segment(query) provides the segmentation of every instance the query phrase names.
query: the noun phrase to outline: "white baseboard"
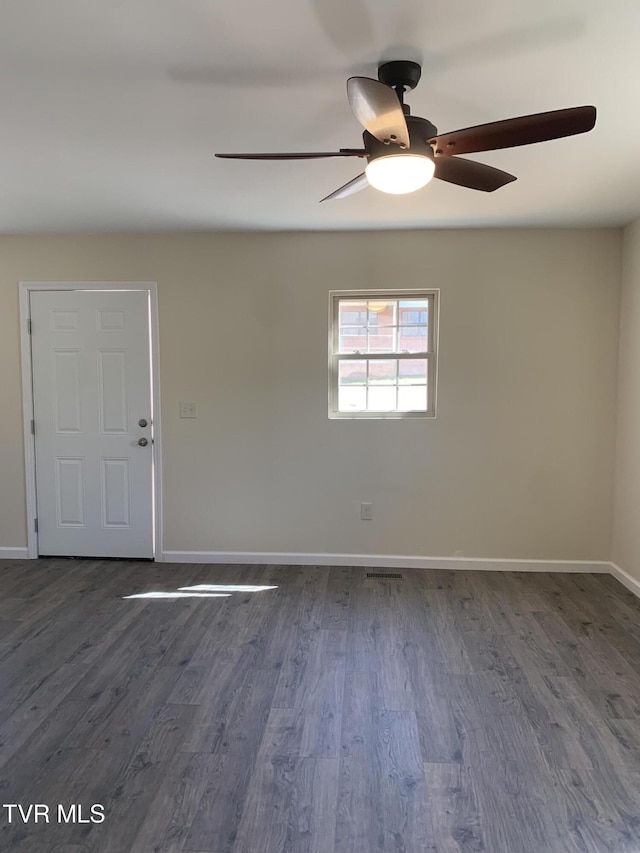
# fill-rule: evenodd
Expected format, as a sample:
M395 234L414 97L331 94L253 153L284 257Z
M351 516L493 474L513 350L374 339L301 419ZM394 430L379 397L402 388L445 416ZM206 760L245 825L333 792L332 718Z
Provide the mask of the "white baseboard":
M28 559L28 548L26 547L13 548L5 547L0 547L0 560Z
M312 553L239 552L175 551L163 551L157 560L163 562L221 564L308 565L329 566L350 566L380 568L405 568L467 570L578 573L609 573L611 564L605 561L543 560L408 556L392 555Z
M595 573L611 574L640 598L640 582L615 564L607 561L539 560L494 558L440 557L358 554L253 552L163 551L155 560L159 562L203 564L246 564L320 566L345 566L379 568L401 568L530 572ZM0 547L0 560L29 559L27 547L12 548Z
M615 563L611 562L609 565L611 575L619 581L628 589L638 597L640 598L640 581L637 580Z

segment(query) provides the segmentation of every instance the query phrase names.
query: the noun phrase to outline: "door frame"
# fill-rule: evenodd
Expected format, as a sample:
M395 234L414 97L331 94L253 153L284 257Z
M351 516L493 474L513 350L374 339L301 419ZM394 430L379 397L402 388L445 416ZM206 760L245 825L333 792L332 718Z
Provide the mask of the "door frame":
M27 541L28 559L38 558L38 537L35 525L37 515L35 449L35 440L31 430L31 424L34 417L31 344L30 337L30 293L34 291L75 291L108 290L145 291L149 294L150 358L154 438L152 446L153 460L153 511L152 515L154 559L160 561L162 553L162 468L160 408L159 351L159 336L157 283L144 281L19 281L19 302L24 450L26 497Z

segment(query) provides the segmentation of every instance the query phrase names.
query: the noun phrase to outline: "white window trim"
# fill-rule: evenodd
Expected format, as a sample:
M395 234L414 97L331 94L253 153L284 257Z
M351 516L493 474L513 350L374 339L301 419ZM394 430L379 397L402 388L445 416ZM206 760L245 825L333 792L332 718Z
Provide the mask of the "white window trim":
M437 406L438 352L440 297L440 288L418 288L397 290L385 289L359 290L334 290L329 292L329 311L328 360L329 382L329 419L392 419L435 418ZM339 299L354 299L366 300L392 300L426 298L430 300L428 336L430 347L426 354L427 364L427 378L428 410L418 412L386 412L382 411L366 412L338 412L338 365L341 360L368 359L397 359L426 357L422 354L386 353L341 354L337 353L339 333L338 311Z

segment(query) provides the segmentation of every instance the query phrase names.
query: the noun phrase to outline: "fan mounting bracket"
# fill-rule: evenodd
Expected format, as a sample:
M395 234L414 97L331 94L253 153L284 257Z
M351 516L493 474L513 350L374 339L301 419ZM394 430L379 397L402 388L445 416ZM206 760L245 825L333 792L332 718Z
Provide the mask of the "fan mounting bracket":
M379 81L395 89L401 87L404 92L415 89L421 77L421 66L417 63L407 60L397 60L384 63L378 67L378 77Z

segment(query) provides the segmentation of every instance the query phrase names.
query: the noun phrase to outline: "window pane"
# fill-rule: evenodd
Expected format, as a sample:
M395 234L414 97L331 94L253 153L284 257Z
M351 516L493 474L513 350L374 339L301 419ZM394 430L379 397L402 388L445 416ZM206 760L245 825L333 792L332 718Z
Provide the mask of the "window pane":
M377 335L378 329L379 316L377 312L369 310L365 301L341 300L339 304L339 340L338 353L368 352L374 349L379 351L379 347L372 348L369 343L369 339Z
M375 335L369 335L367 352L379 353L393 353L397 351L396 340L396 330L392 327L378 327L375 331Z
M345 412L354 411L382 412L405 411L427 411L427 359L408 359L360 360L356 361L341 361L338 368L339 384L338 392L339 411Z
M427 380L427 359L404 359L399 362L399 385L406 385L426 384Z
M398 346L400 352L424 352L428 350L428 300L417 300L401 300L399 304L399 320L400 324Z
M367 353L425 352L429 350L428 332L428 317L429 303L427 299L409 299L397 300L380 298L382 299L356 300L339 300L339 338L338 353Z
M394 300L381 300L369 300L367 304L369 312L375 315L387 315L389 311L393 311L393 306Z
M418 311L428 311L428 299L403 299L399 301L399 307L401 311L407 310Z
M338 390L338 410L341 412L347 412L364 411L366 408L367 386L361 385L340 386Z
M340 328L339 352L344 353L367 352L367 332L366 328L360 327L350 327L346 326Z
M366 317L367 309L367 305L366 301L346 300L339 300L339 321L340 325L357 325L361 322L363 314Z
M366 387L367 371L367 362L363 360L344 361L339 364L338 406L340 411L362 411L366 409L366 403L367 391Z
M428 348L427 331L427 326L401 326L399 330L399 340L398 349L402 352L426 352Z
M362 385L366 384L367 376L367 362L363 360L352 361L341 361L339 365L339 386L354 385Z
M397 324L397 300L371 300L368 302L369 318L370 325L385 326L393 326Z
M397 360L375 360L368 362L368 384L373 385L381 385L396 384L397 368Z
M426 411L427 407L427 385L401 386L398 389L398 411Z
M368 389L368 400L367 411L395 411L397 402L397 389L395 384L392 386L374 386L370 385Z
M376 327L378 324L378 315L374 313L368 313L365 311L343 311L341 314L341 323L346 326L363 326Z

